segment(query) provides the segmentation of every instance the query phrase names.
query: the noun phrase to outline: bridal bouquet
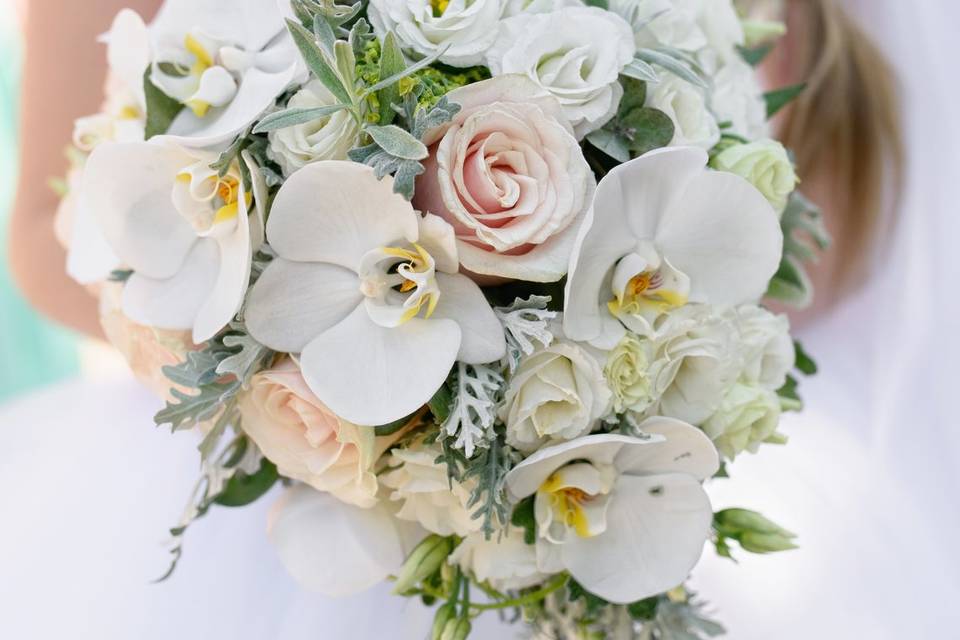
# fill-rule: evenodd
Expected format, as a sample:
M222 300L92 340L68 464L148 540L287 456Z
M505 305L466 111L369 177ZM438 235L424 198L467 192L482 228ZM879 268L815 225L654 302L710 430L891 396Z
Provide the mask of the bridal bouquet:
M768 137L767 119L801 90L798 86L762 94L753 68L770 48L779 25L742 21L727 0L372 0L349 5L333 0L167 0L152 24L122 10L105 36L110 72L103 113L77 121L59 228L69 250L68 272L99 294L104 330L139 376L168 400L156 424L201 431L201 478L170 544L176 564L189 523L216 506L238 506L279 494L268 529L283 564L307 587L335 596L391 580L396 593L437 606L432 638L465 639L478 614L503 611L545 638L694 638L721 634L684 583L708 542L722 555L791 549L793 534L746 508L714 509L703 487L741 453L786 440L777 430L781 411L800 408L793 369L811 374L815 366L790 337L787 319L760 305L765 296L803 305L810 297L802 263L826 244L816 210L795 191L797 181L788 151Z

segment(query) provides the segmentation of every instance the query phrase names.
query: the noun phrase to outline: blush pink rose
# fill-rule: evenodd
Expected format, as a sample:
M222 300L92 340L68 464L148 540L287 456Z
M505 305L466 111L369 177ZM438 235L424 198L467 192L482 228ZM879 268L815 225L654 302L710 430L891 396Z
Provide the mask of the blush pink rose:
M252 378L249 389L240 395L238 403L243 431L258 445L265 457L274 462L282 475L301 481L318 490L328 492L343 501L365 508L375 505L379 486L374 469L375 463L400 434L389 437L376 437L372 428L354 425L338 417L319 401L306 384L298 366L289 358L272 369L260 372Z
M425 173L418 178L414 203L420 210L441 216L456 229L460 262L467 271L489 279L519 279L538 282L555 282L565 275L578 224L589 208L596 182L557 100L523 75L503 75L449 92L449 100L462 106L460 112L450 121L428 132L424 140L431 150L430 157L424 161Z

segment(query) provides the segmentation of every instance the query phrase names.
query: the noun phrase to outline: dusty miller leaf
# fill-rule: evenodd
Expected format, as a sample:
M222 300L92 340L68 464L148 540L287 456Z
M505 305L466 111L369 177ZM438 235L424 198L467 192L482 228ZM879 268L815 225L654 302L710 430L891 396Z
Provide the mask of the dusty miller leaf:
M502 375L495 369L487 365L468 365L458 361L453 388L454 396L449 415L442 425L442 431L451 438L455 438L454 447L463 451L468 459L472 457L475 450L486 447L495 436L493 429L496 418L496 409L499 393L504 382Z
M547 309L552 297L533 295L526 299L517 298L509 307L496 307L494 311L504 328L507 345L506 361L510 373L514 372L523 354L530 355L536 348L536 342L545 347L550 345L554 338L549 327L550 322L557 317L558 313Z

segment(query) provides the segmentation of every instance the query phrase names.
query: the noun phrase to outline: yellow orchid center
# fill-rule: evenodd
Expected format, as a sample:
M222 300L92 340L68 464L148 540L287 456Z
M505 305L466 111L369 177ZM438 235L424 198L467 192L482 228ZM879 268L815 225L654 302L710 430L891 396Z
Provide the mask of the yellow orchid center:
M430 4L432 9L433 16L437 18L441 17L449 6L449 0L430 0Z
M405 309L399 320L400 325L418 316L426 306L425 318L430 318L436 309L440 295L433 282L434 262L429 253L419 244L413 243L413 250L396 247L385 247L380 249L382 255L401 260L390 268L392 272L400 277L400 282L393 287L395 291L404 294L410 293L413 297L404 304Z
M665 278L660 270L648 270L633 276L619 293L608 303L608 307L613 315L627 314L632 315L645 315L649 313L663 313L687 304L687 296L684 292L672 290L666 287Z
M188 33L185 37L184 47L194 56L195 61L189 70L190 74L198 78L202 76L204 72L215 64L214 58L198 39ZM201 118L205 116L211 107L210 103L202 100L193 99L186 102L186 106L190 108L196 116Z
M562 478L559 473L553 473L541 486L540 491L549 496L549 503L556 520L573 529L577 535L583 538L588 538L594 535L590 531L589 521L583 508L593 497L577 487L564 486Z

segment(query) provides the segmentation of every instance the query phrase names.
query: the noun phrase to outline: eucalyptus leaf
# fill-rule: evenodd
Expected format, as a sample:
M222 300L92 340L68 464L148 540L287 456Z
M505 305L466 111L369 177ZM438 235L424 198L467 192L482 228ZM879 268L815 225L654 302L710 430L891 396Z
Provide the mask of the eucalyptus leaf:
M256 134L263 133L286 128L309 122L325 117L342 110L350 108L348 105L339 104L327 106L305 108L295 107L272 113L264 117L252 131Z
M628 147L633 156L639 156L652 150L669 145L674 136L675 126L669 116L656 109L645 107L633 109L620 119L618 124L623 134L628 141Z
M222 506L233 507L241 507L252 503L267 493L279 479L277 467L266 458L262 458L260 467L254 474L248 474L240 470L228 480L225 489L213 499L214 503Z
M647 90L647 83L630 77L622 77L620 81L623 89L623 93L618 108L618 117L621 117L634 108L644 106L646 100Z
M769 54L773 50L774 46L772 43L767 43L751 48L739 46L737 48L741 56L747 63L753 67L757 67Z
M589 133L586 137L587 141L597 148L616 160L622 163L630 160L629 140L623 135L619 133L605 129L600 129Z
M364 129L378 145L387 153L398 158L410 160L423 160L429 156L429 152L426 146L409 132L395 125L388 125L382 126L372 125Z
M315 39L312 33L299 24L288 19L287 23L288 29L306 64L313 73L335 97L340 103L353 104L352 97L345 87L335 67L328 58Z
M764 93L764 98L766 105L767 118L770 118L778 112L785 106L801 94L806 86L805 82Z

